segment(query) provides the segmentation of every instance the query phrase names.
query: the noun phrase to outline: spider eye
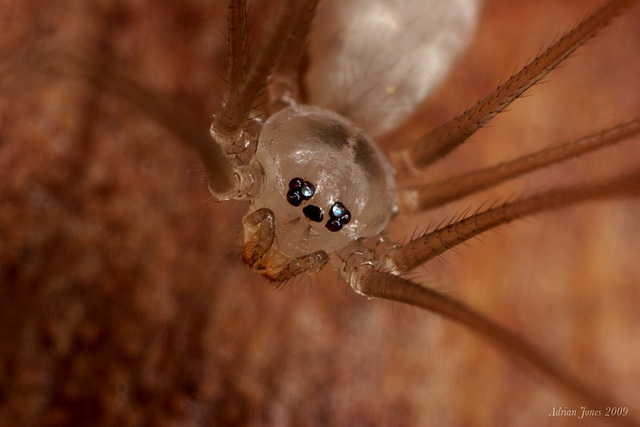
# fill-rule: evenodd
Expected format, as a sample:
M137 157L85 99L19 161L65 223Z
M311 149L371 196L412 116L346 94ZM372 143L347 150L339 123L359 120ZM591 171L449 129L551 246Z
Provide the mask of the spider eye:
M302 203L303 199L301 194L299 191L291 190L287 193L287 199L289 203L290 204L297 207L298 206Z
M312 183L305 182L302 186L300 190L300 191L302 195L305 200L311 198L315 193L315 189Z
M342 229L342 227L350 222L351 218L351 214L349 210L340 202L335 202L332 206L330 210L330 218L325 226L329 231L336 232Z
M343 225L345 225L349 223L351 218L351 214L347 209L344 214L340 217L340 220Z
M313 205L309 205L303 208L303 212L308 219L315 222L321 222L323 219L323 215L322 210L317 206Z
M309 182L305 181L297 177L292 179L289 183L289 190L287 193L287 199L290 204L297 207L305 200L309 200L315 193L315 188L313 184Z
M329 231L336 232L341 230L343 226L339 219L337 218L330 218L325 226Z
M300 178L293 178L289 183L289 189L292 190L298 189L303 186L304 181Z
M331 207L331 216L339 218L345 213L346 209L342 203L338 202Z

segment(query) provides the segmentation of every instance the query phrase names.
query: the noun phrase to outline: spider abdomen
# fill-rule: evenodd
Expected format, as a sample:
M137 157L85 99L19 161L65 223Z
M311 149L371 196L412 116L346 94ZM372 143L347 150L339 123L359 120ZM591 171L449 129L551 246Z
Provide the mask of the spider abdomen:
M445 2L438 0L406 0L398 1L378 0L324 0L319 8L309 40L309 67L305 76L305 85L312 103L342 114L355 122L374 137L388 132L405 120L446 77L454 61L467 46L475 29L481 1L475 0L458 0Z

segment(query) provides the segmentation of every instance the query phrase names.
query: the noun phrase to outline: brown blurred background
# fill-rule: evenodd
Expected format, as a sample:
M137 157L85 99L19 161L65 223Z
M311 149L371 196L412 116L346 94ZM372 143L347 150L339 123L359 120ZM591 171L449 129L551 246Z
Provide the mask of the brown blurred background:
M126 74L176 101L190 118L206 127L223 100L226 10L224 1L74 1L0 0L0 20L2 24L0 102L0 425L470 425L590 425L607 419L548 418L553 407L580 408L542 380L526 373L470 333L431 314L383 301L369 301L355 295L330 269L275 290L240 261L241 220L246 204L211 202L197 158L142 113L85 81L51 78L24 69L17 75L5 72L5 65L35 42L102 51ZM640 417L640 296L638 255L640 251L640 202L635 200L598 202L544 214L506 226L428 264L416 278L465 301L539 344L592 384L609 391ZM587 45L447 161L428 172L430 178L489 164L628 120L640 113L640 7L635 8ZM601 2L585 0L520 2L487 0L475 41L450 78L412 121L384 145L400 143L459 113L498 84ZM604 176L640 166L638 138L423 215L399 218L389 228L397 241L466 209L565 183ZM269 1L252 2L252 38L260 33L272 7Z

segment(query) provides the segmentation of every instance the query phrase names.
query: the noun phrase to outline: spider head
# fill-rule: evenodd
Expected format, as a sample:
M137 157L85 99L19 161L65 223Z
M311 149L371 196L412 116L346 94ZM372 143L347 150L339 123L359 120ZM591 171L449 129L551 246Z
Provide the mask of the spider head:
M394 173L383 154L359 127L337 114L321 108L308 106L295 106L280 111L269 118L261 131L255 156L256 168L261 169L263 176L259 194L253 200L252 209L267 208L273 212L275 219L275 233L274 248L291 259L320 250L330 253L359 238L373 236L382 231L395 211Z

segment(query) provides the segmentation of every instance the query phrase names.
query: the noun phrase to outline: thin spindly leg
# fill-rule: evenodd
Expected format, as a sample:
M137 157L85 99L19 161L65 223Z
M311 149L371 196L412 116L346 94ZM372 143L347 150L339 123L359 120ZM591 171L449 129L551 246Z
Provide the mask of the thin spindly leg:
M227 84L230 89L237 88L241 85L247 72L248 56L247 35L248 31L247 22L247 17L246 0L229 0L228 4L227 21L227 49L228 53L227 58L228 63Z
M3 75L9 79L18 79L38 73L74 79L81 78L93 84L99 84L106 91L145 113L150 118L173 134L189 148L197 152L205 168L210 187L214 192L225 193L230 192L235 186L232 169L227 156L218 145L213 142L203 126L190 120L176 105L144 85L121 74L111 65L108 59L99 54L91 54L77 50L72 51L62 48L49 48L39 45L31 46L15 55L15 59L10 66L3 70Z
M269 95L270 103L269 110L273 113L292 104L299 99L299 78L300 64L307 46L307 42L312 23L319 0L309 0L300 6L300 10L299 15L291 32L286 41L287 45L271 76L269 90Z
M508 80L499 86L491 93L465 112L419 139L410 143L389 156L400 177L413 174L435 161L442 158L452 151L520 96L559 64L578 48L611 22L611 20L636 3L639 0L613 0L593 13Z
M400 212L407 213L414 213L437 207L466 196L489 188L526 173L561 162L616 143L640 133L640 117L633 120L561 145L549 147L494 166L477 170L450 178L415 187L410 187L399 190L397 198Z
M356 276L351 280L351 284L357 292L365 296L391 300L413 305L443 316L466 327L483 338L516 361L526 365L575 397L578 403L591 407L605 408L616 404L616 400L597 389L583 382L568 369L557 363L551 355L546 354L531 343L463 303L436 291L392 274L366 269L354 272ZM635 425L635 420L631 418L619 418L614 420L624 425Z
M319 271L327 262L329 258L325 251L319 251L298 257L292 260L284 256L272 248L275 237L275 219L273 214L269 209L263 208L247 214L244 219L244 241L243 260L254 269L275 282L281 282L292 278L300 274L309 272L314 273Z
M245 127L256 104L274 69L283 55L287 46L287 37L295 30L302 7L298 7L295 0L285 1L279 9L262 46L253 62L249 63L247 40L247 13L245 0L228 0L228 38L227 42L228 54L228 76L227 87L228 99L224 106L215 116L210 128L211 137L233 158L234 187L229 192L218 192L211 188L214 197L220 200L245 198L255 189L254 185L259 179L259 172L235 157L246 150L255 141L254 137L245 133Z
M258 53L255 60L248 69L238 87L229 87L229 99L223 108L216 114L210 130L213 138L229 152L239 152L246 145L242 136L243 127L247 121L262 90L265 86L272 70L281 55L285 45L283 41L291 31L295 21L297 8L297 0L288 0L283 2L269 30L264 44ZM229 7L229 14L246 13L242 10L243 6L242 2L237 2L236 7ZM241 49L234 49L228 53L234 55L244 55ZM229 63L242 62L242 59L230 58ZM242 20L229 16L229 22L238 22ZM234 31L229 34L230 39L238 36ZM234 46L234 42L230 42L228 46Z
M389 262L393 269L399 274L410 271L427 261L441 254L455 246L484 232L517 219L544 211L562 207L577 203L600 198L615 198L636 197L640 196L640 171L635 171L627 174L589 184L561 188L536 194L532 196L491 208L428 233L390 251Z

